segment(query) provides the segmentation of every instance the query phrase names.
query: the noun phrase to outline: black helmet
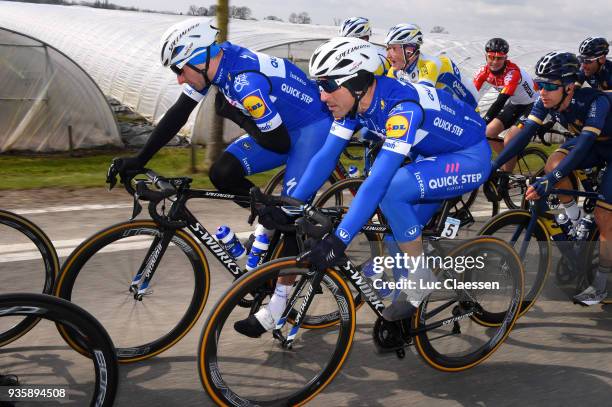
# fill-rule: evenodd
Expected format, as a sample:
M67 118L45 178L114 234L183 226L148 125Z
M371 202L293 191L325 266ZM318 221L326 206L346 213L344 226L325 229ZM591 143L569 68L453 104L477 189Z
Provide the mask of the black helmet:
M535 68L535 72L538 77L536 80L540 79L544 81L549 80L560 80L564 86L565 85L575 82L578 76L580 64L577 58L574 54L566 52L550 52L541 58L537 63Z
M581 43L579 49L579 53L581 56L592 57L597 57L602 56L608 54L609 44L605 38L599 37L588 37Z
M509 45L507 41L501 38L492 38L486 43L485 48L486 53L491 52L506 54L509 52Z

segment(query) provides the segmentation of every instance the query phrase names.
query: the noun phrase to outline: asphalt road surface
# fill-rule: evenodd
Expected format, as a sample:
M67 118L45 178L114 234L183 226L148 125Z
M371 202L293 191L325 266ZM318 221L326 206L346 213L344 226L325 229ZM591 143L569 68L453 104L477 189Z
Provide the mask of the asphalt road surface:
M400 405L423 406L515 406L610 405L612 390L612 306L580 307L571 303L572 288L560 286L552 275L536 305L518 321L508 339L491 358L475 368L459 373L445 373L429 368L414 351L401 360L394 355L377 355L371 337L373 314L366 308L357 313L357 334L349 358L333 382L310 405L391 406ZM228 273L212 257L209 262L212 281L207 305L198 322L189 333L171 349L149 360L120 367L121 379L116 406L183 406L212 405L199 380L196 355L199 336L211 308L231 283ZM91 376L91 368L86 359L67 347L51 323L41 323L25 336L0 349L0 372L18 374L24 383L59 384L77 389L86 388ZM120 195L93 195L89 202L39 202L31 205L1 204L24 215L44 229L53 241L63 259L82 241L93 233L112 224L129 219L132 201ZM106 312L116 306L105 293L114 283L112 275L130 261L130 251L145 250L137 245L100 255L95 270L80 286L78 297L101 321L111 334L126 340L154 334L145 325L163 328L185 304L181 295L168 296L162 312L145 313ZM32 248L4 229L0 235L0 293L31 290L37 283L39 267ZM248 233L250 229L245 220L248 213L227 201L201 201L189 206L209 231L221 224L228 224L237 232ZM193 276L181 270L179 255L177 260L167 259L166 268L174 273L159 277L175 284L177 292L189 284ZM478 201L475 208L477 223L466 232L474 234L489 217L485 203ZM20 403L20 405L46 405L50 402ZM129 320L138 320L141 326L130 326Z

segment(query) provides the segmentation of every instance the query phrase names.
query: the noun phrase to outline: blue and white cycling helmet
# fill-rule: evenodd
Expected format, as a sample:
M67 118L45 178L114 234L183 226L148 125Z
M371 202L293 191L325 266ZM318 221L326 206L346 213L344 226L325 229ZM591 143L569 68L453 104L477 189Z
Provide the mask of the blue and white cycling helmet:
M174 66L181 70L186 64L195 65L207 62L217 54L220 49L216 44L216 37L219 30L211 24L212 20L208 18L192 18L182 21L172 26L162 35L161 44L161 62L163 66L168 67Z
M354 37L361 38L366 36L370 36L372 32L369 20L363 17L351 17L344 20L339 29L338 35L344 37Z

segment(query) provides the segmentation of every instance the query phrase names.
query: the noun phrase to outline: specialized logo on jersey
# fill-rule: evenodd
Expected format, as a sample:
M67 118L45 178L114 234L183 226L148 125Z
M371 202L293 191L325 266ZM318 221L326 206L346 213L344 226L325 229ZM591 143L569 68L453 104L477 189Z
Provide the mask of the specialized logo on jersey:
M246 97L242 100L243 107L244 106L252 117L256 119L259 119L265 116L268 110L266 105L262 98L255 95L251 95Z
M235 79L234 83L234 87L235 91L241 93L244 88L244 87L249 85L249 82L245 74L239 74Z
M410 126L410 122L405 116L401 115L395 115L388 118L385 125L386 133L387 138L400 138L404 136L408 131Z

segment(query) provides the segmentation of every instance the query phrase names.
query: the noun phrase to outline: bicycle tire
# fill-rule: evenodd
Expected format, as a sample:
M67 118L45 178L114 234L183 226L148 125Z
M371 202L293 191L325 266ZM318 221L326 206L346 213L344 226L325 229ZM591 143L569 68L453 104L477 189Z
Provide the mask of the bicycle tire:
M54 281L60 270L59 260L55 249L51 241L45 233L37 226L25 218L16 214L6 211L0 209L0 224L16 230L27 237L36 247L40 254L44 264L44 284L42 288L42 293L50 295L53 291L53 287ZM37 324L40 319L33 316L27 316L10 329L0 333L0 347L8 344L23 336Z
M542 290L552 267L552 246L548 231L542 220L538 219L534 230L532 236L538 243L538 250L541 250L539 257L537 271L532 283L526 277L525 288L525 295L520 307L519 317L523 315L532 307ZM531 213L525 210L517 209L505 212L493 218L482 227L477 235L486 235L495 236L503 227L510 227L510 232L514 233L513 227L524 231L531 218ZM492 320L487 322L496 327L500 322Z
M445 337L451 337L451 334L429 338L432 335L440 335L435 329L426 330L416 335L415 340L416 350L425 362L435 369L448 372L462 371L480 364L494 353L504 341L509 334L517 319L523 292L523 277L521 261L513 248L500 239L488 236L484 237L477 237L463 243L448 254L450 256L465 250L475 250L479 252L504 253L504 257L509 263L506 268L511 271L511 286L508 299L508 309L503 312L504 316L501 324L496 328L500 332L486 332L490 327L482 327L486 334L490 339L484 342L474 341L480 345L477 349L460 356L455 352L445 354L438 350L434 342ZM416 330L427 326L427 315L437 316L438 307L431 313L426 312L428 304L435 297L435 291L422 303L411 320L411 327ZM465 321L473 320L477 325L482 325L478 319L482 316L475 312L472 316L468 314L463 317ZM461 344L470 340L462 338ZM486 307L481 314L488 314ZM446 302L446 298L437 300ZM459 324L458 320L452 323ZM459 330L460 335L464 333ZM449 327L450 323L445 325Z
M264 264L255 270L242 276L224 293L212 309L202 331L198 347L198 367L201 383L212 400L219 405L235 405L240 402L244 405L298 405L306 403L323 390L339 372L349 353L355 333L355 307L348 287L341 276L331 268L326 271L326 282L334 287L333 291L337 302L342 311L342 321L337 326L340 332L331 359L316 376L308 380L305 386L291 394L280 396L278 392L273 396L280 398L272 400L249 400L235 392L227 382L218 365L225 366L225 361L218 362L219 340L224 337L221 332L224 326L231 325L227 322L233 310L237 309L239 300L246 294L254 291L279 277L284 270L304 276L309 271L308 266L297 264L295 258L282 258ZM307 341L309 334L300 338L300 343ZM245 372L239 371L243 381L247 379ZM254 344L252 338L247 338L246 345ZM235 357L232 352L229 358ZM273 335L269 332L263 335Z
M517 163L515 169L515 173L518 166L518 173L527 177L535 176L539 177L544 175L544 168L548 159L548 154L540 148L531 146L533 147L528 147L518 154ZM526 184L520 184L518 193L511 193L510 188L502 192L502 197L504 201L509 209L526 209L524 197L527 188ZM513 198L518 196L518 204ZM532 164L535 159L536 163ZM528 159L528 156L533 157Z
M176 230L173 239L178 239L176 245L187 258L193 270L195 285L191 300L183 316L171 330L162 336L147 343L120 347L117 344L117 352L119 363L130 363L150 358L163 352L171 347L186 335L194 325L200 316L206 303L210 286L210 277L208 263L205 256L200 247L190 234L183 230ZM73 300L73 292L76 281L87 262L97 253L114 243L125 237L142 236L154 236L160 233L158 227L155 222L148 220L138 220L120 223L105 229L93 235L78 246L65 261L60 276L57 281L55 293L58 297L68 300ZM89 356L71 332L58 325L58 329L66 342L74 349L85 356ZM121 292L120 294L127 294L129 299L130 294Z
M87 344L90 353L96 355L92 360L95 371L95 384L90 406L103 407L112 406L115 399L119 378L118 364L113 343L103 326L90 314L76 305L59 298L44 294L37 294L20 293L0 295L0 316L19 315L27 315L36 314L38 319L46 319L65 326L69 326L74 330L80 332L86 340L80 341Z
M351 194L355 194L361 185L366 180L359 178L351 178L338 181L320 195L312 205L321 209L330 198L334 197L338 203L338 195L343 196L344 192L338 192L349 188ZM304 318L303 327L309 329L319 329L329 327L339 322L339 316L337 313L317 316L307 315ZM370 244L370 256L382 256L384 253L383 243L378 233L370 232L359 232L364 234L369 242L376 242ZM360 293L354 294L354 301L356 305L356 310L360 309L365 302ZM379 208L377 212L378 221L381 223L384 218ZM340 207L345 206L336 204L335 207ZM354 257L349 255L350 259ZM344 197L341 202L344 202Z

